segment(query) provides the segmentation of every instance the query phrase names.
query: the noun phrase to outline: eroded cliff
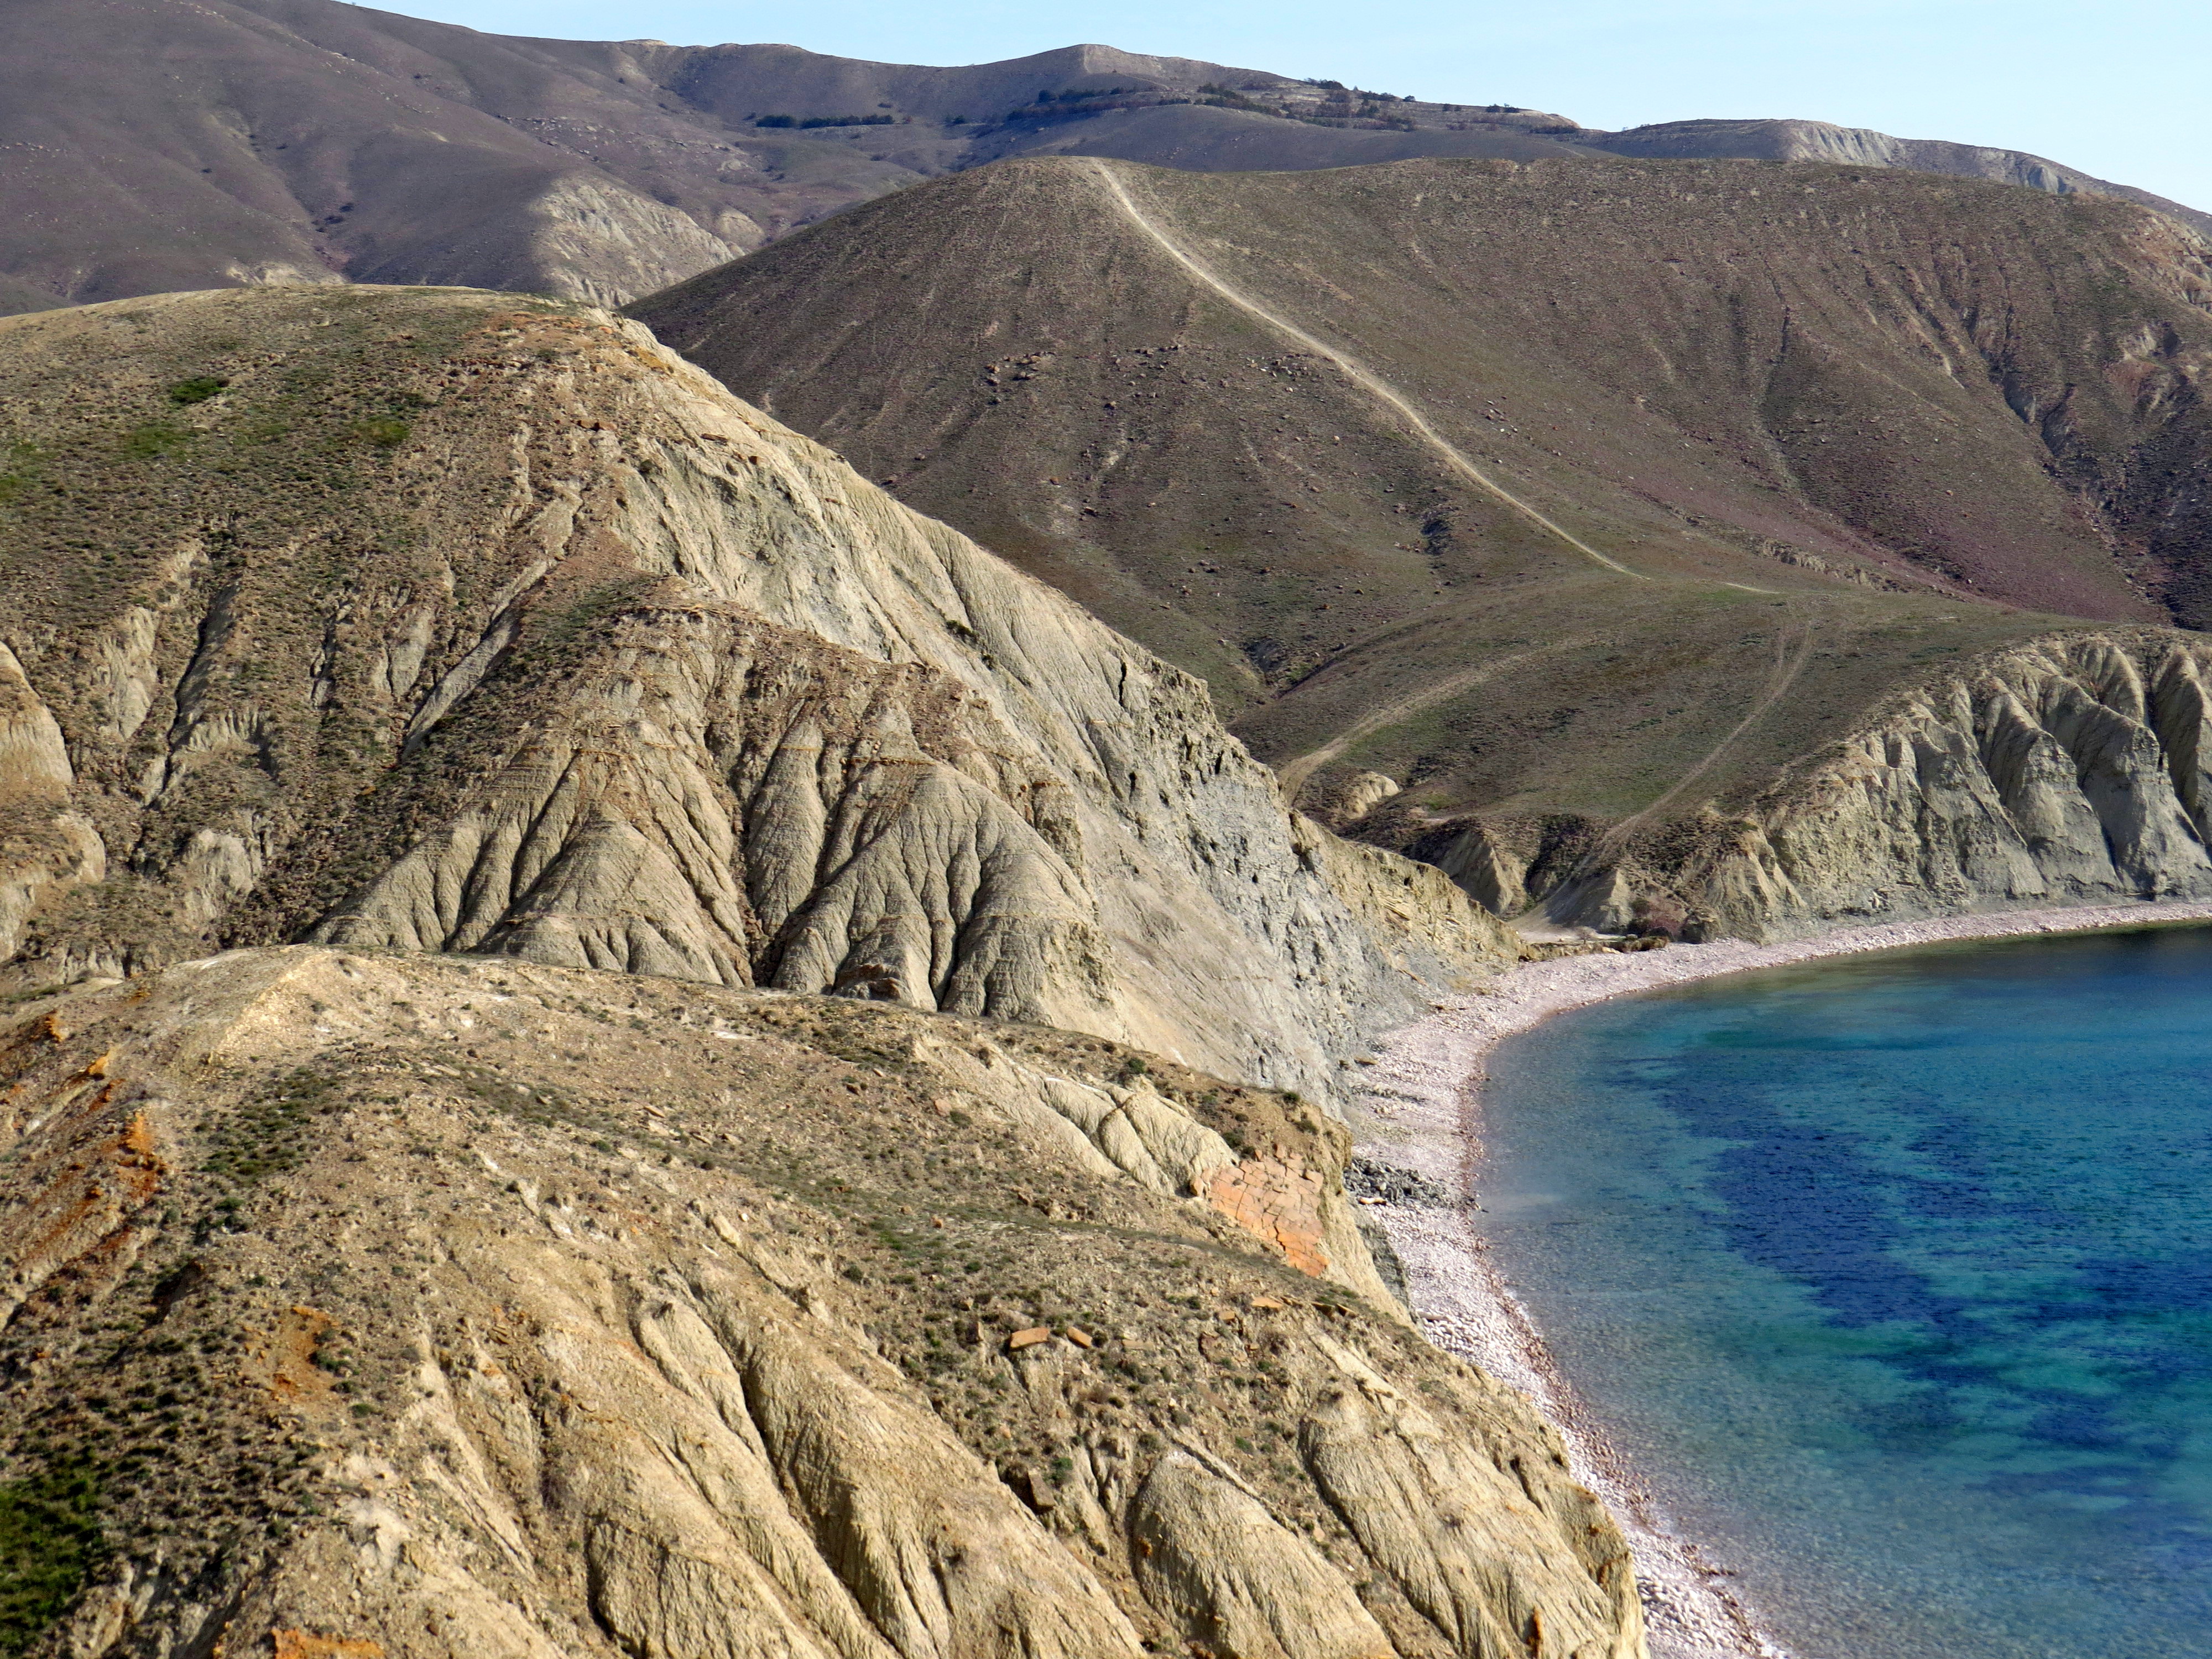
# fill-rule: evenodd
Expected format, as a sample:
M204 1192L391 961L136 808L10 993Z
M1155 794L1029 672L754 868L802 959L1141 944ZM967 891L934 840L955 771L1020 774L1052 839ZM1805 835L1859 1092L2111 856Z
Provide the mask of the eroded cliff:
M1786 939L1831 927L1972 911L2212 896L2212 792L2206 774L2212 647L2172 629L2082 629L2033 639L1989 653L1892 696L1850 734L1794 763L1757 790L1656 822L1605 824L1577 817L1426 819L1387 799L1352 825L1438 865L1491 910L1615 930L1650 928L1692 938Z
M1638 1659L1644 1643L1624 1543L1523 1399L1419 1340L1375 1280L1340 1190L1347 1136L1296 1097L1224 1083L1091 1037L881 1006L514 962L299 947L239 951L22 1006L0 1036L0 1249L5 1255L0 1560L9 1639L79 1656L270 1652L301 1659L580 1655L1080 1659L1171 1650L1261 1659Z
M356 946L468 951L863 998L1091 1030L1237 1077L1326 1090L1335 1060L1437 984L1510 955L1500 930L1437 873L1389 858L1375 866L1286 812L1273 778L1216 721L1204 688L941 525L920 517L655 344L644 330L576 307L450 290L297 289L168 296L7 321L9 485L0 506L0 739L11 752L0 926L19 986L139 972L221 945L312 938Z

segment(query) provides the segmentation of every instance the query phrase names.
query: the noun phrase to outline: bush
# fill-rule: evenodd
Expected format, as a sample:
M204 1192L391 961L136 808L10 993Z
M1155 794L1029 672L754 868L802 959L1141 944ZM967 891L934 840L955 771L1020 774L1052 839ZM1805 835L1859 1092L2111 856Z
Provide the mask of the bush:
M395 417L378 417L362 422L356 429L360 435L378 447L387 449L395 448L406 441L412 430L408 422Z
M104 1552L97 1519L98 1485L88 1465L80 1461L0 1486L0 1656L24 1653L64 1613Z
M180 407L196 404L211 399L226 388L228 381L223 377L204 376L185 380L170 386L167 393L171 403Z
M122 450L127 459L145 459L164 456L188 442L191 434L164 421L143 425L125 434L122 442Z

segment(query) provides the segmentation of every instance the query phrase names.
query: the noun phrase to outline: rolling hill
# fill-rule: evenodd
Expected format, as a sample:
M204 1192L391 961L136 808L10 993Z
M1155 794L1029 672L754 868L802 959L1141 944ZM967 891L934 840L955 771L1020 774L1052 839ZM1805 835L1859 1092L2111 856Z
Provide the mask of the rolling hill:
M1486 897L1550 892L1566 915L1626 916L1613 865L1637 865L1658 902L1768 927L1790 917L2159 885L2070 832L2045 876L1964 877L1926 866L1909 825L1872 866L1713 885L1712 850L1782 835L1790 800L1828 800L1832 778L1859 769L1873 730L1955 670L1971 703L1991 655L2103 623L2127 652L2208 618L2207 415L2197 387L2212 349L2212 268L2203 243L2170 218L2124 202L1887 169L1734 161L1430 160L1315 173L1209 175L1071 159L1005 163L880 200L636 305L635 315L727 383L1209 681L1237 732L1322 811L1359 772L1404 784L1364 831L1440 858L1512 866ZM2201 851L2171 872L2201 884Z

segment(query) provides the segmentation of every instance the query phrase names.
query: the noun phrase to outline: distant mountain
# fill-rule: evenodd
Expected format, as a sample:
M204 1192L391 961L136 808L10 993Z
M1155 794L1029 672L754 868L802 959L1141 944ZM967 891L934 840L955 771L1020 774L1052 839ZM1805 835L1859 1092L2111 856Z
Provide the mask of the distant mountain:
M2049 189L2126 194L2211 228L2204 216L2014 153L1911 143L1805 123L1686 123L1608 135L1560 116L1502 105L1431 103L1218 64L1085 45L987 65L942 69L874 64L769 44L680 47L653 41L581 42L501 37L326 0L13 0L0 94L0 311L29 310L146 293L268 282L343 281L476 285L619 302L686 277L846 207L939 174L1019 154L1083 154L1201 171L1309 169L1434 155L1532 161L1622 155L1800 157L1823 143L1822 158L1998 177Z
M2086 193L2119 196L2179 219L2199 231L2212 234L2212 216L2140 189L2100 179L2025 152L1942 141L1901 139L1875 131L1796 118L1748 120L1690 120L1648 125L1612 133L1581 135L1576 142L1625 156L1814 161L1986 179L2060 194Z

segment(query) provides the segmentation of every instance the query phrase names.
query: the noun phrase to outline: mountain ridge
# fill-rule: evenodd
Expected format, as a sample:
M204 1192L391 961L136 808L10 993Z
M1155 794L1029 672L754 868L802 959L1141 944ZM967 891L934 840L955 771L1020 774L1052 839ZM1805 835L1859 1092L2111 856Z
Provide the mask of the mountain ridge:
M785 46L681 46L502 37L325 0L18 0L15 52L0 76L0 148L14 162L0 200L0 307L21 310L225 284L343 281L478 284L617 304L670 284L833 213L929 178L1021 154L1076 154L1214 171L1321 167L1447 155L1528 161L1604 156L1613 148L1711 155L1728 129L1727 154L1799 156L1818 123L1689 123L1607 135L1553 114L1508 106L1424 103L1260 71L1082 45L996 64L939 69L832 58ZM2203 215L2035 158L1820 128L1863 165L1922 164L2049 188L2126 194L2209 229Z

